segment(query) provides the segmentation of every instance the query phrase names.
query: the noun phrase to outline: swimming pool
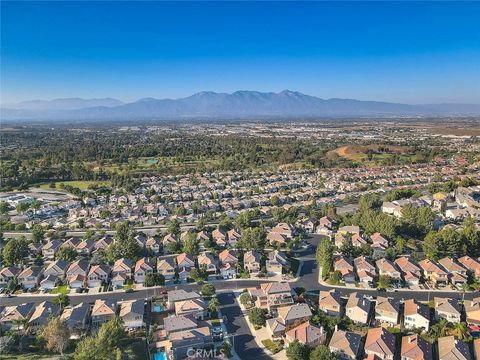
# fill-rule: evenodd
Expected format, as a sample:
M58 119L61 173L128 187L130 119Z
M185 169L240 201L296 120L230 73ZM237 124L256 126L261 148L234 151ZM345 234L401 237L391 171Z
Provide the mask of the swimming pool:
M154 354L154 360L167 360L167 357L165 352L159 352Z
M162 312L164 311L164 307L160 304L154 304L153 307L153 312L158 313Z

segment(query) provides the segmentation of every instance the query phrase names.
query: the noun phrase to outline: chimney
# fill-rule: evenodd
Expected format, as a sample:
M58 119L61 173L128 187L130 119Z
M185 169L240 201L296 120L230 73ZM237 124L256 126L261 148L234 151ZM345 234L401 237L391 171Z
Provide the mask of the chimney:
M335 332L339 331L338 330L338 325L335 325L334 333Z

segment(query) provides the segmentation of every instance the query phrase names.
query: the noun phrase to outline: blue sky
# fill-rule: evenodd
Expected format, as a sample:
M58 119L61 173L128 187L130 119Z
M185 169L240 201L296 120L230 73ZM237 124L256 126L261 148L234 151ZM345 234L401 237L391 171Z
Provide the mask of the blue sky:
M1 2L1 75L2 103L29 99L65 97L113 97L128 101L144 97L180 97L204 90L223 92L240 90L279 91L285 89L295 90L324 98L337 97L412 103L467 102L480 103L480 3L438 2L352 2L279 2L213 2L209 3L115 2Z

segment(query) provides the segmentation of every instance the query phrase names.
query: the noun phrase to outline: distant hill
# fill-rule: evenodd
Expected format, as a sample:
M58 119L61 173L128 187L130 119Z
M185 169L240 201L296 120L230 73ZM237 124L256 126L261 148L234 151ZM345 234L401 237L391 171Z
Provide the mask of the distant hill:
M175 99L164 99L146 98L130 103L124 103L114 99L59 99L48 101L29 101L10 105L2 109L1 118L5 120L128 120L160 119L240 118L277 117L345 117L349 116L368 117L413 116L473 116L480 115L480 105L472 104L444 104L410 105L406 104L333 98L329 99L323 99L293 91L286 90L278 93L250 91L238 91L231 94L210 92L201 92L185 98Z

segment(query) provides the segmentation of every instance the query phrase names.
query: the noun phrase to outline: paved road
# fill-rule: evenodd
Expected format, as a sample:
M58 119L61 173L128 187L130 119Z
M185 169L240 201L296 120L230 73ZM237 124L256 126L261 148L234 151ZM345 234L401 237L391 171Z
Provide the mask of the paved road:
M233 292L226 292L217 295L221 306L222 314L228 318L225 325L229 334L233 334L233 344L236 354L242 359L249 359L270 360L271 358L262 349L258 347L251 333L246 320L239 305L235 300Z
M145 288L134 292L126 293L122 291L114 292L104 292L93 294L74 294L70 295L70 301L73 306L81 302L94 303L96 299L114 299L118 301L127 300L139 299L143 298L147 299L153 296L159 295L161 289L171 290L177 288L182 288L186 290L200 291L201 285L195 284L180 284L161 287ZM226 281L212 282L218 292L237 290L241 290L249 287L253 287L257 286L261 283L268 282L268 280L230 280ZM58 295L47 294L43 295L22 295L9 298L4 297L0 297L0 306L7 306L16 305L29 302L32 302L37 304L47 300L51 301Z

